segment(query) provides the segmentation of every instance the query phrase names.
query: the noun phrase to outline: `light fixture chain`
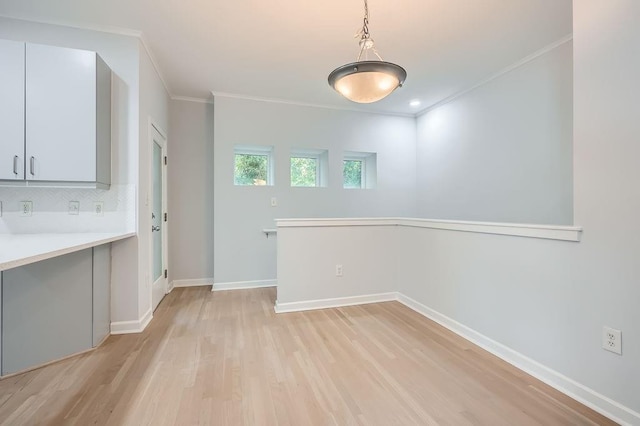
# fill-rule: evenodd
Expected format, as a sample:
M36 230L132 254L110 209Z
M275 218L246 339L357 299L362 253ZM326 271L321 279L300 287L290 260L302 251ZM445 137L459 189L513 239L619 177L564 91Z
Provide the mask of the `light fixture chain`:
M370 15L369 14L368 4L367 0L364 0L364 11L363 26L361 30L356 34L356 37L360 36L360 50L357 57L356 62L358 62L362 59L364 54L364 60L369 60L369 50L372 50L376 57L381 61L383 61L382 57L377 51L374 46L374 42L370 35L369 28L368 29Z
M369 21L369 13L367 0L364 0L364 6L365 12L363 22L362 35L362 39L366 39L370 38L370 35L368 27Z

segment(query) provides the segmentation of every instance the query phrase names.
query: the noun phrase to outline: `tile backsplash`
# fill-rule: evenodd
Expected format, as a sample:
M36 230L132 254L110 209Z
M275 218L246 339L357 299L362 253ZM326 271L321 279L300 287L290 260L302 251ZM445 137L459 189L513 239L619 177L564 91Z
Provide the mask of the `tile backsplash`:
M134 232L136 228L136 190L135 185L112 185L109 190L77 188L19 187L0 187L0 201L2 205L2 215L0 219L0 233L55 233L78 232ZM21 209L23 201L32 201L32 211L31 216L23 216ZM79 202L79 211L69 214L69 205L70 201ZM95 212L95 202L102 202L103 211L101 215Z

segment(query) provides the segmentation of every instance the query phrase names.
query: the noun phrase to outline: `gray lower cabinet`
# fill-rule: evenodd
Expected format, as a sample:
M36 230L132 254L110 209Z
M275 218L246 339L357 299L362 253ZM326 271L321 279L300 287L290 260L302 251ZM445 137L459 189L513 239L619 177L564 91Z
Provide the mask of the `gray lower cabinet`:
M3 274L4 273L0 272L0 375L2 372L2 352L3 354L2 347L2 340L1 336L2 324L2 305L3 307L2 298L2 290Z
M98 246L93 248L93 332L92 343L94 348L100 344L110 333L110 307L111 309L110 296L111 268L111 248L110 244Z
M1 347L1 367L2 375L18 372L92 348L103 340L109 332L110 254L110 244L83 250L2 272L1 321L2 330Z

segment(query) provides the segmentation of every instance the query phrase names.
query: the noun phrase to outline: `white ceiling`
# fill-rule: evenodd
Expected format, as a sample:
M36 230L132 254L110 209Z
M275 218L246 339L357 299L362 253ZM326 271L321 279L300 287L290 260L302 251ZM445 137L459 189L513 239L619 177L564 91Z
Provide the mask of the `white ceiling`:
M327 75L336 67L355 60L358 47L354 35L362 24L363 0L4 0L0 0L0 15L17 18L92 28L114 27L142 31L172 96L208 98L212 92L380 112L412 114L476 84L572 32L572 0L369 0L371 34L383 59L404 66L408 74L406 84L382 102L364 106L354 104L342 98L327 85ZM408 106L411 99L419 99L422 103L418 109Z

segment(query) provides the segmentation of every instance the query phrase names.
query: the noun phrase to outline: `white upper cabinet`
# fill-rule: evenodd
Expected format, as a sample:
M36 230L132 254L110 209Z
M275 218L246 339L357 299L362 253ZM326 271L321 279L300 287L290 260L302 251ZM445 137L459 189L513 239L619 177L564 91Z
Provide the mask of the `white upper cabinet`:
M26 51L26 142L27 180L91 182L96 180L95 160L96 152L96 54L92 52L43 45L27 44Z
M3 142L0 151L0 166L9 161L9 174L1 169L0 177L3 181L21 179L28 185L84 186L106 188L110 186L111 158L111 71L95 52L68 48L27 43L14 43L21 46L22 57L11 58L11 72L22 75L22 80L12 84L6 83L4 77L0 83L0 88L10 84L16 100L0 97L0 111L21 109L22 146L11 144L13 150L19 150L18 174L13 173L13 162L15 156ZM22 66L21 70L12 68L18 68L18 62ZM4 67L4 59L0 66Z
M13 41L0 40L0 180L21 180L25 179L24 170L25 159L24 154L24 105L25 69L25 44Z

